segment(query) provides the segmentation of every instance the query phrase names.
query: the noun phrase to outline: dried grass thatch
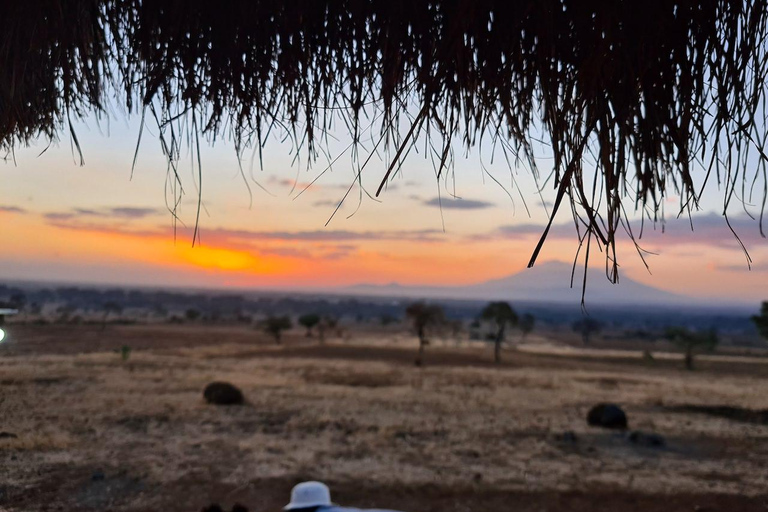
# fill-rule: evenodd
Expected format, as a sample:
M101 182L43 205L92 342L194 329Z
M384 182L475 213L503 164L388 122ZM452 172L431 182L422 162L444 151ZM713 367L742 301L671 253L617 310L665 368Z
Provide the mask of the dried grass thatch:
M724 192L724 213L733 196L745 203L756 187L764 210L766 193L766 27L768 19L766 0L460 0L450 1L354 0L212 2L208 0L50 0L37 2L4 2L0 10L3 28L0 38L0 145L9 150L42 136L52 138L71 129L71 120L93 112L106 113L114 98L130 112L147 113L163 127L165 150L172 165L179 151L180 133L232 138L238 151L261 149L272 131L279 130L313 158L321 151L328 128L341 125L350 133L352 151L361 170L372 154L383 151L389 156L385 182L397 170L417 140L425 140L439 172L451 168L453 147L487 144L538 173L532 147L539 136L551 147L556 198L552 219L567 197L587 251L592 241L606 250L609 276L616 278L616 233L628 229L626 207L640 208L654 221L663 216L667 194L681 196L681 212L695 208L702 188L717 180ZM377 135L368 148L362 141L364 133ZM531 261L532 265L550 227L546 228Z

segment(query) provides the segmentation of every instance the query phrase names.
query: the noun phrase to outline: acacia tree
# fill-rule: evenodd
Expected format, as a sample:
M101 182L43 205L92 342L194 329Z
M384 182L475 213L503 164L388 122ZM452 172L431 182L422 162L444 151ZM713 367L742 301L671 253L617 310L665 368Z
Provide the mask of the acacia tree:
M321 318L317 325L318 338L321 344L325 342L325 335L327 330L334 331L338 326L338 318L328 315Z
M260 322L256 325L266 333L274 338L276 344L281 344L282 331L290 329L293 325L291 319L287 316L270 316Z
M312 329L320 323L321 319L319 315L313 313L303 315L298 318L298 323L307 329L306 334L307 338L312 336Z
M507 301L490 302L481 312L482 319L493 323L496 329L494 337L494 359L497 364L501 361L501 346L505 338L506 327L515 327L518 322L518 315Z
M768 302L763 302L761 308L760 315L756 315L751 317L752 320L761 336L768 340Z
M440 325L444 322L445 318L444 312L442 306L421 302L417 302L409 305L406 309L406 315L411 321L419 340L419 348L415 364L420 367L423 363L423 356L425 347L429 342L427 336L427 331Z
M526 313L519 318L518 327L522 333L522 340L525 340L526 336L534 329L535 323L535 318L531 313Z
M589 317L585 317L573 323L572 326L573 331L581 334L583 344L585 345L589 344L589 341L592 334L596 334L602 330L602 324L598 321Z
M709 351L714 350L719 341L716 330L712 329L702 332L692 331L688 329L680 327L670 327L666 330L665 337L682 350L684 351L685 357L685 366L687 370L694 370L694 354L698 351Z
M185 318L189 321L193 322L197 320L201 317L202 313L198 310L193 308L190 308L185 311Z

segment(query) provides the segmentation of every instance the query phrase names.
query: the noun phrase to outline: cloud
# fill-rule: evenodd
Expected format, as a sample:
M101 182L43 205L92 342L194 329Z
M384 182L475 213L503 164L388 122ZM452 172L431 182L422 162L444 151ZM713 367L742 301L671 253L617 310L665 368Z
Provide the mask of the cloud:
M445 209L452 209L473 210L489 208L495 206L493 203L484 201L464 199L457 199L449 197L440 198L436 197L423 202L424 205L434 207L439 207Z
M53 222L64 221L69 220L76 217L77 215L76 213L54 212L46 213L45 212L44 217L48 220Z
M668 220L662 231L662 227L658 224L655 230L646 224L646 228L639 240L641 245L653 244L658 246L705 245L727 249L740 248L737 238L728 226L725 218L721 215L712 213L701 215L693 216L691 220L684 218ZM746 214L729 216L730 224L736 234L747 249L760 247L768 243L768 239L761 236L760 231L759 220L749 218ZM634 226L636 236L640 235L639 227Z
M148 237L162 237L169 236L172 232L170 226L163 229L159 227L152 227L145 229L132 229L122 224L109 224L101 222L83 222L74 220L69 214L57 214L53 213L44 215L48 221L48 225L61 229L65 229L73 231L82 231L116 235ZM187 232L183 227L178 230ZM189 231L190 240L193 232Z
M154 208L132 207L116 207L112 208L106 208L97 210L80 208L74 208L69 211L63 212L51 212L44 214L45 218L51 221L64 221L74 219L79 217L104 218L133 219L140 219L155 215L162 214L164 211Z
M312 202L312 206L317 207L335 207L338 205L339 201L331 200L320 200L313 203Z
M6 206L0 205L0 212L5 213L22 214L26 214L27 210L24 209L19 207L13 206Z
M273 255L304 259L311 259L336 260L345 258L356 252L357 247L353 245L330 245L303 249L305 248L290 247L279 247L260 249L259 252L265 255Z
M111 216L115 217L137 219L155 215L161 213L159 210L152 208L124 207L119 207L110 209Z
M289 178L280 178L276 176L270 176L267 180L267 184L284 188L294 189L298 190L302 190L310 186L315 189L321 188L321 185L317 183L313 183L309 181L305 182Z
M727 272L738 272L742 273L749 268L746 262L740 264L713 264L712 270L722 271ZM753 263L751 267L751 272L761 274L768 273L768 266L763 265L761 266Z
M384 239L413 240L429 236L434 233L428 230L411 232L397 231L381 233L367 232L359 233L347 231L318 231L282 232L235 230L220 228L204 229L200 232L203 246L246 252L254 256L266 256L270 255L302 259L325 260L337 260L349 257L358 251L358 245L343 242L352 241ZM123 224L96 222L85 222L68 218L63 219L55 218L49 220L49 225L62 229L112 235L148 238L169 238L172 234L170 228L157 226L144 229L134 229ZM188 227L178 227L177 236L192 239L192 229Z
M388 192L392 192L397 191L400 187L397 183L387 182L385 185L383 190Z
M529 223L503 225L489 232L470 236L469 239L473 241L514 240L525 239L531 237L540 237L546 228L546 223L539 224ZM577 240L577 236L575 228L573 224L564 224L552 224L548 234L548 239L558 239Z
M203 228L203 236L229 239L248 240L274 240L320 242L344 242L374 240L402 240L426 242L433 242L440 241L443 234L441 230L433 229L411 230L367 231L327 230L287 231L263 231L235 230L223 228L217 228L207 229Z
M740 249L738 241L730 230L725 220L721 215L712 213L692 217L693 231L689 219L674 219L668 220L662 231L661 223L655 226L647 222L642 233L638 222L632 222L632 228L636 239L641 247L648 250L695 245L704 245L727 249ZM475 235L468 238L476 241L499 240L515 240L542 235L546 227L546 222L539 224L528 223L503 225L487 233ZM766 246L768 240L760 235L759 222L743 214L730 217L730 224L748 250ZM571 241L576 239L577 235L575 225L571 222L565 223L553 224L547 236L548 240L558 239ZM621 228L617 236L620 241L628 241L628 235Z
M329 243L335 244L365 241L375 241L384 240L397 241L440 242L444 240L444 234L441 230L433 229L408 230L369 231L327 230L285 231L258 231L221 228L207 228L203 226L200 230L203 242L224 245L252 246L257 242L296 242ZM120 224L81 221L72 214L65 214L50 213L45 216L50 225L63 229L79 231L92 231L124 235L153 236L169 236L169 226L157 226L140 229L133 229ZM192 236L192 228L179 226L177 231L178 237Z
M74 208L73 213L77 215L90 216L100 216L101 214L95 210L90 209Z

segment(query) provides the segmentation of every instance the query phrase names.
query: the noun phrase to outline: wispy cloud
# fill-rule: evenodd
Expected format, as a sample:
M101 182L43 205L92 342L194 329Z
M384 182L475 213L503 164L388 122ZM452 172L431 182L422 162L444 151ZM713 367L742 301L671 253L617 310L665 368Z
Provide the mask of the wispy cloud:
M279 256L291 258L306 259L338 260L352 256L358 251L358 245L346 242L378 239L399 240L407 239L412 240L428 237L441 232L416 231L412 232L401 231L384 233L339 231L270 232L264 231L232 230L221 228L202 230L201 240L205 246L240 251L256 256ZM166 239L171 236L170 228L157 226L144 229L134 228L121 224L98 222L85 222L74 219L49 218L49 225L61 229L102 234L144 238ZM177 236L191 238L192 232L190 228L180 226Z
M495 206L493 203L484 201L446 197L440 198L435 196L434 198L424 201L423 204L432 207L439 207L445 209L450 209L473 210L490 208Z
M768 239L761 236L759 222L743 214L729 217L729 221L733 231L729 227L724 216L713 213L693 217L691 221L687 219L674 219L667 222L662 231L662 227L658 224L655 230L647 226L640 239L641 244L653 244L659 246L677 246L698 244L728 249L739 248L739 243L736 236L749 248L754 248L766 246ZM639 236L639 231L636 227L635 234Z
M291 246L261 249L259 252L265 255L274 255L286 257L305 259L312 259L335 260L342 259L350 256L357 251L357 247L353 245L338 244L340 245L327 245L309 248L299 248Z
M229 239L248 240L275 240L321 242L342 242L374 240L401 240L427 242L437 242L443 240L443 231L435 229L411 230L367 231L326 230L292 231L265 231L235 230L223 228L214 228L210 229L203 229L203 236Z
M365 241L409 241L427 243L437 243L445 240L444 233L436 229L375 231L323 230L295 231L261 231L203 227L200 232L204 243L211 243L217 245L235 246L255 248L257 242L279 242L343 244ZM169 226L156 226L144 228L134 228L120 224L88 221L84 221L65 215L48 214L46 217L51 225L58 228L79 231L102 232L100 233L134 236L169 237L171 233ZM177 235L181 237L192 236L191 228L179 227ZM334 245L333 251L342 250L348 252L356 248L352 245Z
M111 208L109 216L123 218L129 218L134 219L143 218L162 213L162 212L156 209L152 208L126 207L120 207L116 208Z
M336 207L339 203L339 201L332 200L328 199L330 200L321 200L315 201L315 202L311 204L315 207Z
M117 219L140 219L164 213L163 211L155 208L131 207L113 207L115 208L94 209L74 208L68 211L60 212L53 212L45 213L44 217L51 221L62 221L85 217L94 218Z
M747 266L745 263L740 264L713 264L713 270L728 272L738 272L742 273L749 268ZM760 274L764 274L768 273L768 266L762 265L758 264L753 264L751 268L751 272Z
M541 236L547 226L544 224L523 223L517 224L502 225L488 232L475 234L468 237L471 241L517 240L525 239L536 236ZM572 240L576 239L576 231L573 224L554 224L550 229L548 236L549 239L565 239Z
M642 231L637 221L632 224L633 232L639 244L644 248L650 250L667 247L679 247L689 245L704 245L728 249L739 248L738 241L721 215L712 213L692 217L692 221L685 219L673 219L668 221L664 227L660 223L655 226L647 223ZM542 235L546 224L522 223L501 226L488 232L470 236L471 240L481 241L502 239L515 240ZM759 222L744 215L730 216L730 225L748 249L767 246L768 240L760 235ZM548 234L548 240L560 239L572 241L578 236L574 223L560 223L552 225ZM625 240L629 237L622 229L617 235Z
M23 214L28 213L26 212L28 211L23 208L15 206L6 206L0 205L0 212L6 213Z

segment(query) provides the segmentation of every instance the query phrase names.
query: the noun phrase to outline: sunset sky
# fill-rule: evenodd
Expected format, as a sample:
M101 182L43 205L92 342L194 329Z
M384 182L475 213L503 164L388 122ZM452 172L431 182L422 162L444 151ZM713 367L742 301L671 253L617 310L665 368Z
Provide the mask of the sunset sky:
M361 283L470 284L523 271L546 221L546 211L524 166L510 172L502 157L490 164L490 155L458 152L454 175L437 183L431 161L414 152L377 203L364 194L358 208L360 189L355 185L338 214L325 225L355 177L347 153L305 193L295 196L328 165L323 158L307 171L305 159L293 164L289 146L276 141L265 148L263 172L255 161L252 175L267 192L252 182L250 156L242 163L252 192L252 204L231 143L202 144L204 210L200 216L201 245L191 247L198 194L189 157L180 162L185 191L174 241L173 219L166 206L166 164L153 127L146 128L133 177L131 167L140 124L118 116L109 127L92 122L76 125L86 164L76 162L67 137L40 155L46 144L18 150L13 159L0 164L0 215L3 249L0 253L0 279L163 286L293 288L313 289ZM722 210L720 193L712 187L694 219L694 233L686 220L670 221L664 235L647 225L641 245L657 255L648 256L650 274L626 239L620 246L621 274L655 287L686 295L746 302L768 299L768 241L760 236L757 223L733 207L733 224L754 260L750 271L744 254L718 213ZM578 244L569 211L563 208L539 261L572 261ZM384 162L374 158L361 178L372 195L387 168ZM594 278L602 278L603 255L593 252ZM668 216L674 217L678 199L669 197ZM342 133L339 145L330 147L336 157L346 147ZM551 182L544 192L545 202L553 197ZM526 199L529 216L516 187ZM542 150L542 172L548 157ZM483 172L483 166L503 187Z

